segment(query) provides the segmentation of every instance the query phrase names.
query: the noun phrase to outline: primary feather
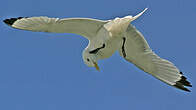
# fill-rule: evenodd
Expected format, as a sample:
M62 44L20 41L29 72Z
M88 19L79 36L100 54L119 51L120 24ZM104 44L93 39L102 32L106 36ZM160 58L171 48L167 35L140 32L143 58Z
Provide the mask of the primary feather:
M106 21L93 19L87 18L71 18L61 19L57 18L39 17L20 17L16 18L6 19L3 21L10 26L14 28L25 30L41 32L45 32L60 33L72 33L80 35L85 37L88 39L90 39L92 37L96 36L96 33L101 26L104 26L102 25L108 22Z
M154 53L150 48L148 44L141 33L133 26L130 24L125 34L126 40L126 42L124 46L124 50L126 54L126 56L124 56L122 52L122 47L119 51L121 56L122 56L128 61L134 64L139 68L148 73L152 75L158 79L168 84L176 87L183 90L191 92L189 90L183 86L187 86L192 87L192 86L186 79L183 75L175 65L169 61L161 58Z

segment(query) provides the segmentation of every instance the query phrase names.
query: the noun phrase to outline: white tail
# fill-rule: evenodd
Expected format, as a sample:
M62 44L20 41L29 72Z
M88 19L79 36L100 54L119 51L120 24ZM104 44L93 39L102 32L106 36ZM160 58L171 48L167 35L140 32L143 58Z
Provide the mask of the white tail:
M134 17L130 16L126 16L125 18L129 18L131 23L133 21L142 15L148 8L145 8L144 10L135 16Z

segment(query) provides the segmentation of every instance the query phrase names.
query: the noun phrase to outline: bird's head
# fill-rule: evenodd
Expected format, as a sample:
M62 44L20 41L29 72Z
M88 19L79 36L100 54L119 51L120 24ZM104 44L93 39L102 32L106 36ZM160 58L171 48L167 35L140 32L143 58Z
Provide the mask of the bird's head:
M90 67L95 67L97 71L98 70L99 71L100 70L98 65L97 64L97 59L98 61L97 56L96 54L91 54L85 49L83 52L83 60L86 65Z

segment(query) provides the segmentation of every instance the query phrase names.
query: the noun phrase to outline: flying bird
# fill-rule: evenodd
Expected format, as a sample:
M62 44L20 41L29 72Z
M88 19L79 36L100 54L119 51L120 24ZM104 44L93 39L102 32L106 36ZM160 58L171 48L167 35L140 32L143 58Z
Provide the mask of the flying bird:
M97 63L98 60L107 58L111 56L114 52L118 51L123 58L128 61L136 65L137 67L169 85L173 86L182 90L190 92L191 91L184 86L192 87L192 85L187 80L187 79L182 73L174 64L167 60L161 58L154 53L141 33L130 23L135 20L143 14L147 9L147 8L135 16L126 16L122 18L117 18L110 20L101 20L86 18L67 18L63 19L55 18L51 18L40 16L42 17L22 17L6 19L5 18L4 23L14 28L25 30L40 32L63 33L74 33L82 36L88 39L89 43L87 47L83 50L83 60L86 65L90 67L94 67L99 71L99 67Z

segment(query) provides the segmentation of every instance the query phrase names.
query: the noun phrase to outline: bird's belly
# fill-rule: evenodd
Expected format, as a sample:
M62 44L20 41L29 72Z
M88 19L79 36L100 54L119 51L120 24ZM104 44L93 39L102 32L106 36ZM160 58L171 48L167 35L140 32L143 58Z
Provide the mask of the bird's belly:
M111 54L113 54L119 49L120 45L120 40L118 39L113 39L115 40L110 40L104 44L106 45L105 48L104 48L99 51L100 56L100 59L104 59L109 57L113 55Z

